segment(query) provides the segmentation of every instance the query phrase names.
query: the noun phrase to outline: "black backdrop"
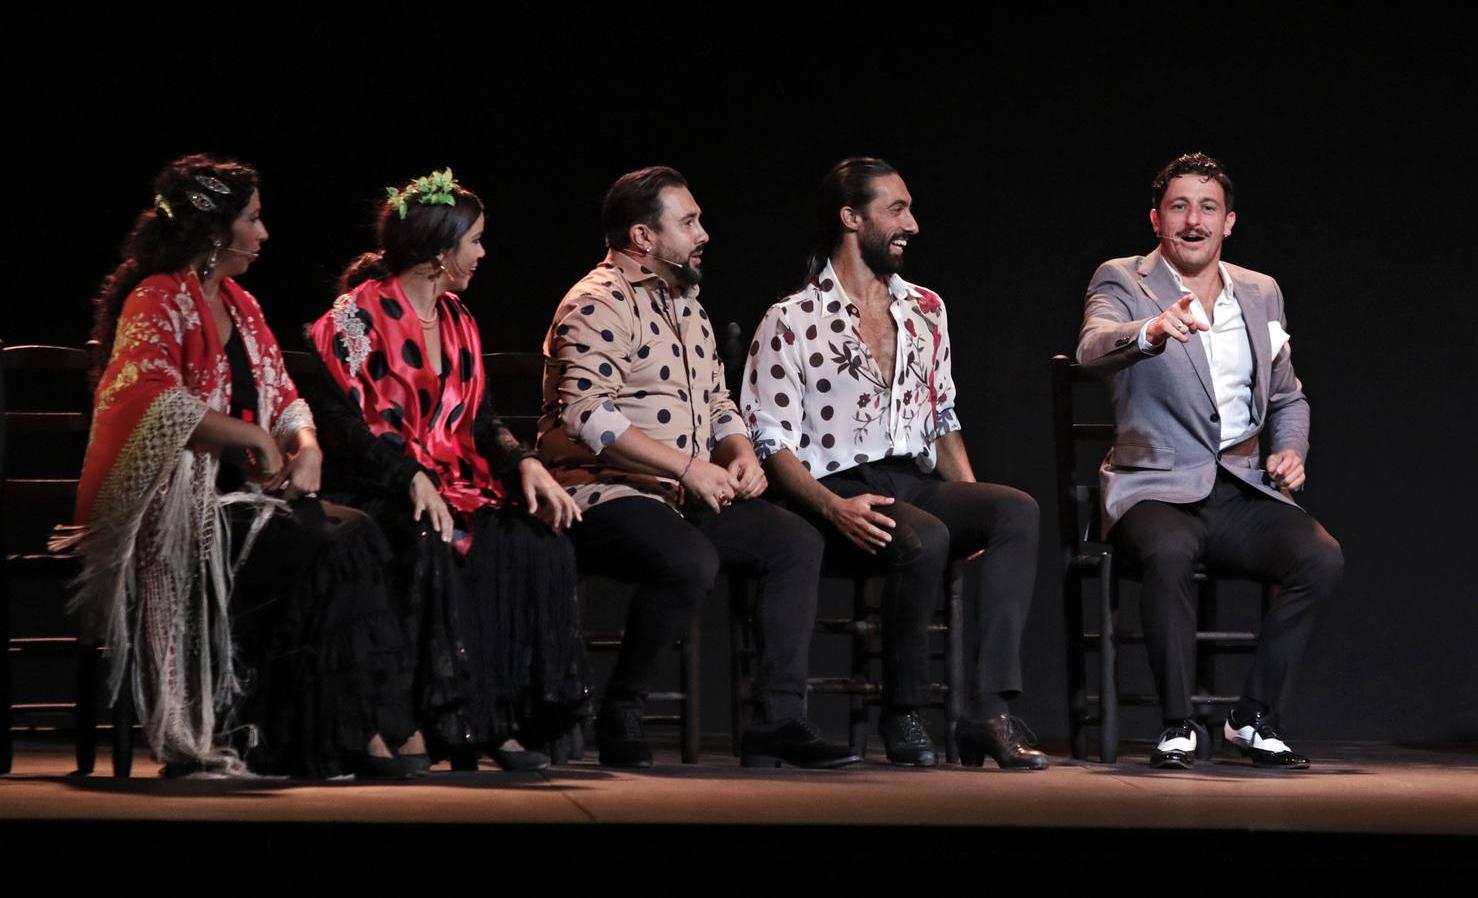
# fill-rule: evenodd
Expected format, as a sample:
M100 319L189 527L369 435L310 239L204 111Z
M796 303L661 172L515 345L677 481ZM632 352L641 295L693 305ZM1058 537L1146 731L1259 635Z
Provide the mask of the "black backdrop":
M1048 735L1063 732L1062 672L1046 359L1072 347L1087 277L1101 259L1149 250L1148 181L1176 153L1200 148L1225 160L1237 182L1238 225L1224 252L1228 260L1276 275L1287 299L1298 369L1315 409L1307 504L1346 546L1347 583L1330 608L1285 717L1298 733L1330 738L1478 738L1477 618L1471 546L1475 320L1470 271L1474 240L1473 68L1455 30L1425 19L1311 9L1300 16L1216 21L1157 11L1138 21L1079 21L1064 9L900 22L911 10L866 15L846 6L799 19L793 10L760 10L700 25L642 6L647 22L619 21L609 13L460 20L431 9L413 20L310 25L196 17L142 28L136 23L10 25L15 49L3 64L7 109L5 341L82 342L90 297L164 160L200 149L237 156L259 166L270 244L246 279L281 336L322 312L337 268L368 243L369 210L385 186L448 164L489 203L488 259L467 295L490 349L534 349L561 291L599 258L598 201L621 171L660 161L687 173L712 234L703 297L713 316L752 328L764 307L791 287L801 264L815 184L833 161L860 152L888 157L908 179L921 225L904 274L941 292L950 307L965 435L981 476L1027 488L1045 507L1042 570L1028 638L1026 717Z

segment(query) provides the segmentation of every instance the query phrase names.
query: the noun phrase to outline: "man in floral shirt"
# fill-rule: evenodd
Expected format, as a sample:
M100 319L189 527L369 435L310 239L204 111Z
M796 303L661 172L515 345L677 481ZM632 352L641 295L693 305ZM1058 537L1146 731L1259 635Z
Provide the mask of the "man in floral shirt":
M697 298L707 234L686 180L673 169L657 166L626 174L612 186L602 210L608 255L561 299L545 342L544 418L540 422L540 451L553 473L581 506L584 519L570 531L582 570L637 582L620 651L595 726L602 765L647 767L653 762L640 730L641 711L661 653L685 631L696 604L711 589L720 565L759 578L760 659L758 689L760 720L742 736L744 764L840 767L861 759L846 747L825 742L805 717L808 652L814 622L822 545L820 536L803 518L759 498L768 484L726 386L710 319Z
M909 241L919 232L905 183L893 168L879 159L853 158L835 166L823 181L822 233L811 259L809 283L768 310L750 347L743 389L743 409L759 458L795 508L813 519L826 537L829 564L855 569L867 564L889 574L884 599L884 709L879 728L889 759L897 765L933 766L937 756L916 712L929 698L927 630L950 559L985 552L976 604L979 633L973 663L966 663L969 688L956 734L962 763L979 766L988 755L1002 767L1043 769L1047 758L1024 744L1006 703L1021 692L1020 642L1035 583L1039 513L1033 498L1013 488L976 482L956 418L946 313L940 297L897 276Z

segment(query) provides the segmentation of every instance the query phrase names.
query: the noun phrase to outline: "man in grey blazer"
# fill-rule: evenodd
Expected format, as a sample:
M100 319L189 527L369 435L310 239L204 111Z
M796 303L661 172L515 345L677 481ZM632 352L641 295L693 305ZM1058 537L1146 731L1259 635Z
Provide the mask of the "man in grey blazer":
M1189 767L1195 760L1196 737L1191 702L1196 617L1192 572L1199 562L1278 583L1280 597L1265 619L1251 672L1225 725L1226 737L1260 766L1303 769L1309 761L1291 749L1277 729L1277 711L1283 688L1309 637L1317 606L1335 589L1344 567L1340 546L1321 525L1295 503L1291 494L1303 486L1309 439L1309 405L1293 370L1282 294L1272 277L1221 262L1221 245L1236 223L1231 180L1217 160L1196 152L1172 160L1153 181L1150 219L1160 245L1148 255L1111 260L1098 267L1089 286L1077 350L1078 362L1106 378L1111 388L1116 420L1116 442L1100 467L1104 526L1117 548L1140 565L1141 615L1166 727L1150 758L1154 767ZM1260 441L1266 437L1270 452L1260 460Z

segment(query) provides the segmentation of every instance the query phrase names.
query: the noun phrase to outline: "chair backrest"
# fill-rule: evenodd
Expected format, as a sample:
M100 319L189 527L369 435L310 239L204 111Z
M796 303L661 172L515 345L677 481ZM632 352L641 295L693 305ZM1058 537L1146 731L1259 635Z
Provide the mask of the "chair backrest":
M1114 440L1115 427L1107 390L1102 381L1075 363L1067 355L1057 354L1051 360L1052 394L1060 547L1067 552L1076 552L1082 543L1101 540L1100 491L1098 477L1099 464Z
M308 379L316 365L320 364L316 354L307 351L282 349L282 354L284 366L290 378L296 383Z
M537 426L541 414L544 368L543 354L536 352L490 352L483 355L484 370L488 388L492 394L493 407L509 430L521 441L533 446L537 437Z
M746 356L745 333L738 322L730 321L725 327L719 346L720 356L724 363L727 383L731 397L738 405Z
M0 346L0 517L0 536L6 553L41 550L55 522L70 522L91 422L92 390L90 375L99 351L95 341L84 348L43 345Z

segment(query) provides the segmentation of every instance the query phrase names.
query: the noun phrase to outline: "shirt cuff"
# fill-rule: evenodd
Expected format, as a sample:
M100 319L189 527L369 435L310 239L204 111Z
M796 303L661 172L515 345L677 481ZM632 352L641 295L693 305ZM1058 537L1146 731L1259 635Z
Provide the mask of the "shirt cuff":
M613 443L632 425L630 420L618 410L614 402L607 399L592 407L578 411L573 409L568 413L576 416L572 425L567 419L567 433L573 425L572 435L598 456L605 448Z
M936 438L961 430L962 427L953 406L938 411Z
M1158 348L1148 341L1147 336L1147 327L1150 322L1148 319L1138 331L1137 342L1140 351L1146 353L1154 353Z
M715 442L719 443L730 436L739 435L749 439L749 430L737 411L730 409L724 409L715 415L712 422L712 431Z

